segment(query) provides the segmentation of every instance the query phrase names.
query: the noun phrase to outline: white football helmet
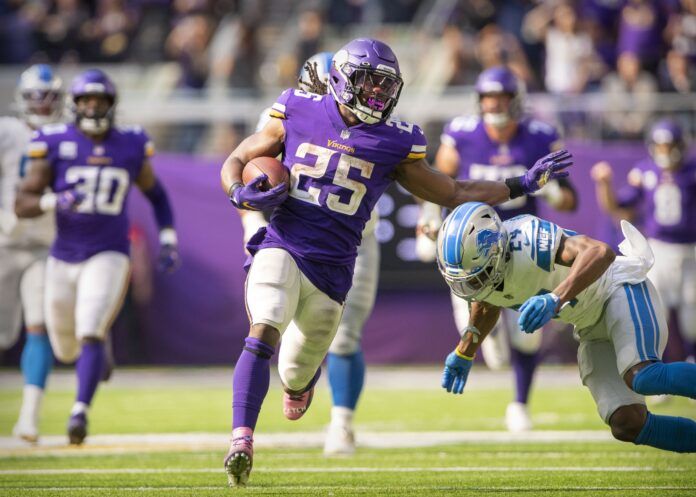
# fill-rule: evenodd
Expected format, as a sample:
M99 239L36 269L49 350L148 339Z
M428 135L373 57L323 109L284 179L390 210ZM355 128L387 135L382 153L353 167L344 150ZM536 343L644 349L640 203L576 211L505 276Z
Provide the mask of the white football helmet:
M439 271L456 296L469 300L483 300L503 281L505 271L508 236L500 218L493 208L486 204L478 202L469 202L459 206L448 216L439 230L437 244L437 259Z
M62 116L64 108L64 97L61 79L54 73L50 66L43 64L37 64L30 67L21 74L15 93L15 104L22 119L31 127L36 129L46 124L57 122Z

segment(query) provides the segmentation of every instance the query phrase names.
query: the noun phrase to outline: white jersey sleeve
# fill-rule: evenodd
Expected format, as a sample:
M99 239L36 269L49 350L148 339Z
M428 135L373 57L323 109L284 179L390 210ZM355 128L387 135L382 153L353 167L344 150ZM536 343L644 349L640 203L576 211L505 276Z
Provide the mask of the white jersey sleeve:
M522 215L503 222L509 234L509 244L508 249L510 257L505 270L504 282L485 301L497 306L517 309L530 297L551 292L568 276L571 268L554 263L563 236L569 237L577 234L572 231L566 230L548 221L529 215ZM606 301L613 292L627 281L623 267L625 258L618 258L601 277L584 290L560 312L558 318L579 328L583 328L593 325L599 320Z
M40 245L47 246L52 242L55 230L52 214L41 216L37 218L18 220L14 214L15 193L27 163L26 151L32 135L31 129L22 121L13 117L0 117L0 246L31 246Z

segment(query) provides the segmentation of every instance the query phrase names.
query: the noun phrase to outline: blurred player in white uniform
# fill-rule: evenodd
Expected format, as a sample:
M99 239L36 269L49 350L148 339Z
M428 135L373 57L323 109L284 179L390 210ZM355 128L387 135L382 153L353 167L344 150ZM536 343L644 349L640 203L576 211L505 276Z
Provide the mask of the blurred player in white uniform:
M349 455L355 452L355 440L353 426L353 416L364 384L365 366L361 345L363 327L374 306L377 289L380 257L379 244L375 235L375 229L379 217L376 207L362 234L362 242L358 249L352 288L347 296L343 314L335 337L329 349L327 360L329 383L331 388L333 405L324 451L325 455ZM309 58L304 64L298 80L298 88L314 94L326 94L328 77L333 53L321 52ZM259 228L268 224L262 212L239 210L243 222L245 243L257 232ZM255 131L260 131L271 118L270 108L263 111ZM293 320L288 329L295 330L297 326Z
M562 148L562 141L556 129L551 125L525 116L523 112L522 89L517 77L507 67L499 66L483 71L477 80L476 88L481 115L456 117L445 126L436 158L436 167L446 174L459 179L501 180L524 172L533 158ZM541 344L541 334L524 334L517 325L517 313L512 310L504 310L498 323L483 347L483 358L490 369L499 369L508 364L512 366L515 379L515 399L507 407L505 419L508 430L515 432L532 429L532 423L527 407ZM425 261L434 260L435 244L427 235L434 237L441 223L440 210L432 204L425 204L422 209L418 238L419 256ZM576 194L567 177L550 183L539 191L539 196L556 210L563 211L575 210ZM539 203L536 196L524 196L496 206L499 216L504 220L523 214L537 215ZM469 318L468 304L452 294L452 302L456 324L460 334L464 332Z
M0 350L5 350L12 346L18 338L23 318L27 332L26 343L22 352L21 367L24 378L23 402L13 434L32 443L38 439L38 417L47 377L53 365L53 356L45 328L44 311L44 273L48 249L55 235L55 224L51 215L45 215L32 220L18 220L14 213L15 192L26 167L26 151L32 132L43 125L56 122L62 117L64 100L61 81L48 65L33 65L21 74L15 98L20 118L0 117Z
M458 206L445 221L438 235L438 265L441 273L456 295L471 302L471 314L466 332L453 352L448 355L442 377L442 387L456 394L462 393L477 351L498 320L502 307L520 310L518 324L525 333L533 333L553 318L575 325L574 335L579 342L578 361L582 382L589 389L597 405L599 413L616 439L678 452L696 452L696 422L687 418L656 415L647 411L644 395L671 394L696 398L696 364L684 362L665 364L660 360L667 341L667 327L663 308L655 288L646 276L655 259L645 238L628 221L621 222L625 238L620 247L624 256L618 258L607 244L564 230L551 222L529 215L522 215L503 222L490 206L476 201Z
M669 120L660 120L652 126L647 139L650 157L637 163L628 174L628 184L615 193L612 186L612 166L606 162L597 163L592 170L592 176L596 183L598 200L603 209L615 217L628 219L639 218L652 249L657 256L655 263L648 276L655 286L666 308L676 310L680 330L687 349L687 357L696 358L696 159L685 157L687 149L682 130L676 122Z
M114 84L104 72L92 68L78 75L72 83L70 91L75 116L74 123L45 126L34 134L28 150L30 162L16 197L15 211L19 217L36 217L50 211L56 218L57 233L50 250L46 271L46 325L54 354L63 362L76 362L77 390L67 429L70 444L82 444L87 434L87 414L104 371L106 356L104 341L123 301L130 275L127 200L131 185L135 183L151 203L160 231L160 268L172 271L177 265L176 233L173 228L173 214L165 190L156 178L150 162L154 147L146 134L139 126L119 127L114 124L117 93Z

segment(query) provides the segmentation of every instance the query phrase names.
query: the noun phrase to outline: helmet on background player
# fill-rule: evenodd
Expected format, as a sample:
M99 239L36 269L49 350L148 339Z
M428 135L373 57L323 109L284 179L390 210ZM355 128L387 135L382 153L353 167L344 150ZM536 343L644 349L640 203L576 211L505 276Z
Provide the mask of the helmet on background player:
M510 69L504 66L496 66L485 70L478 76L475 87L479 100L479 108L482 96L493 94L505 94L510 96L510 102L507 111L503 112L485 112L480 108L484 123L494 127L504 127L510 122L519 119L522 115L522 86L517 77Z
M76 124L85 133L98 135L107 132L113 124L115 115L115 110L117 99L116 87L108 76L102 71L98 69L88 69L74 78L71 87L70 92L74 108ZM83 97L93 95L105 97L109 103L107 108L98 110L90 109L84 110L79 109L78 100Z
M468 202L457 207L445 220L438 233L437 246L437 259L439 271L456 296L470 300L483 300L503 281L505 271L508 236L500 218L493 208L486 204L478 202Z
M331 52L320 52L307 59L303 64L298 79L298 87L303 90L312 93L325 94L328 90L329 72L330 74L332 59L335 53ZM317 91L322 89L317 87L320 82L324 86L323 91Z
M680 166L683 158L686 145L685 144L681 127L674 121L670 119L663 119L653 124L649 131L647 139L647 143L649 151L654 161L660 168L667 169L672 169Z
M58 121L63 114L64 104L64 97L61 79L54 73L51 67L45 64L36 64L25 70L21 75L15 93L15 102L21 118L31 127L36 129L44 125Z
M386 120L396 106L403 86L403 81L396 56L389 46L378 40L366 38L359 38L351 41L335 53L331 65L329 84L329 90L336 102L349 108L361 122L373 124Z

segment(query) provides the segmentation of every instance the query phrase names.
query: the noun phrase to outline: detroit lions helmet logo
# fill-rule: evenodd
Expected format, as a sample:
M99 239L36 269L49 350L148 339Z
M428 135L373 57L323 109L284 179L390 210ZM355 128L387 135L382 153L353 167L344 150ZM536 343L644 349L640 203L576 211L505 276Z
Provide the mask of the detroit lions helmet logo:
M482 256L487 258L491 254L491 250L495 248L501 236L500 232L495 231L488 229L482 229L476 235L476 242L478 257Z

